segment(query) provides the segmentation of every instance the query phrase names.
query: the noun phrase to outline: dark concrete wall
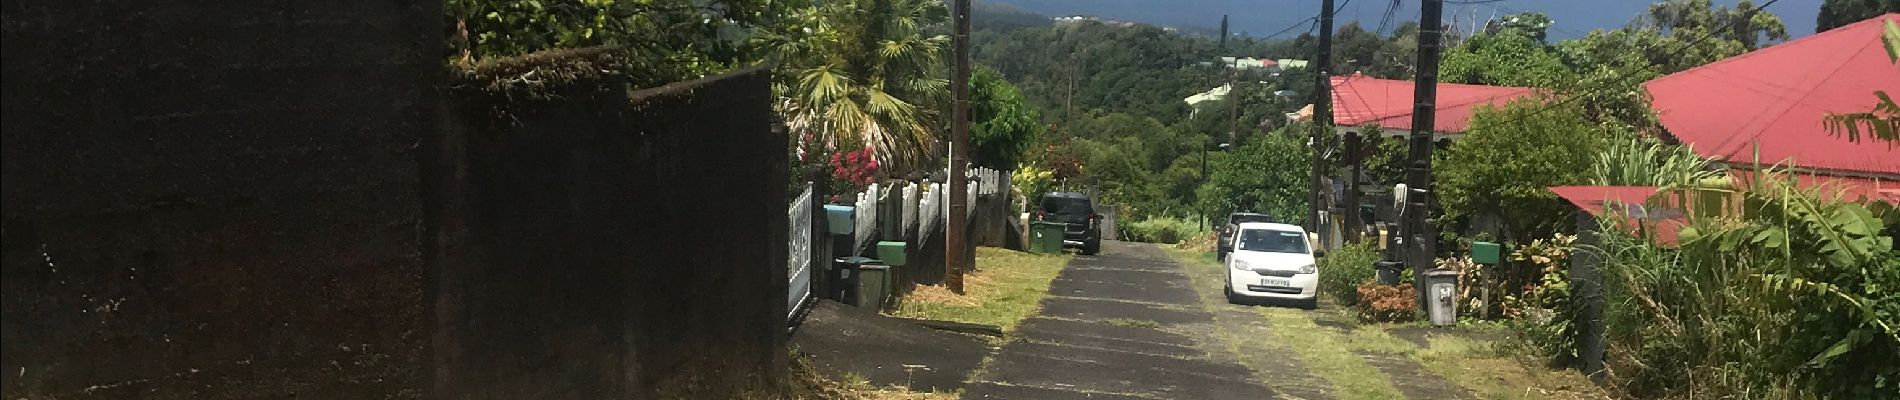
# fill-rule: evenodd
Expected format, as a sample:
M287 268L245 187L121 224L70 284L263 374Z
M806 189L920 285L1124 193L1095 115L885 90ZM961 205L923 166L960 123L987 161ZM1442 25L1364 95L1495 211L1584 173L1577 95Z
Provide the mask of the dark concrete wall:
M97 384L87 396L167 398L276 397L291 393L322 398L420 397L428 383L418 366L426 341L419 188L413 147L429 127L442 56L439 2L134 1L7 0L0 8L3 47L0 160L4 183L3 231L4 317L0 362L5 398L46 395L70 398Z
M785 138L771 131L769 74L755 69L628 95L623 81L612 76L584 78L524 94L459 89L442 136L429 141L433 261L440 269L437 300L436 387L443 398L729 398L736 389L769 383L785 357L787 228ZM549 56L550 66L566 62Z

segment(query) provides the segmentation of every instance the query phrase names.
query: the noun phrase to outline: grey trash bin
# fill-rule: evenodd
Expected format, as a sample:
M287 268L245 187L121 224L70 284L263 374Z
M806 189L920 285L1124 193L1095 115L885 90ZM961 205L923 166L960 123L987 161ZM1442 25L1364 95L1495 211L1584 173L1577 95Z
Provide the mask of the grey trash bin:
M890 296L892 276L890 266L875 264L867 264L858 266L858 275L855 301L853 305L860 307L875 308L881 308L885 300Z
M1434 269L1424 273L1422 277L1427 296L1427 310L1430 321L1434 326L1452 326L1456 324L1456 308L1457 280L1458 274L1455 270L1441 269Z

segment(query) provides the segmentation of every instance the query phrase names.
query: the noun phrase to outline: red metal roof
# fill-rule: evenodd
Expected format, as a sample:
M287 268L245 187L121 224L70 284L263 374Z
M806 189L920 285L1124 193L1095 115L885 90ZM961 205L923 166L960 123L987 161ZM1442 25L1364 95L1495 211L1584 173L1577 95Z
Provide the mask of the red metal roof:
M1620 215L1625 216L1622 228L1631 231L1652 231L1658 244L1675 245L1680 229L1688 223L1681 209L1647 201L1659 188L1644 186L1555 186L1548 189L1580 209L1594 216L1602 216L1605 211L1614 209Z
M1761 162L1776 163L1787 159L1791 165L1810 168L1900 174L1900 148L1877 142L1854 143L1826 134L1823 118L1829 114L1870 111L1876 102L1875 89L1900 96L1900 75L1885 53L1879 41L1881 20L1900 20L1900 13L1889 14L1662 77L1644 83L1663 124L1672 134L1706 157L1735 162L1753 161L1754 143L1759 142Z
M1900 180L1888 179L1847 177L1820 175L1809 173L1784 173L1793 177L1797 187L1811 189L1819 187L1831 191L1826 195L1834 195L1836 190L1841 197L1835 200L1851 201L1880 200L1900 205ZM1752 181L1755 171L1738 169L1731 169L1730 174L1738 184L1745 185Z
M1385 129L1412 130L1413 101L1415 86L1413 81L1374 78L1355 73L1349 76L1332 77L1333 88L1334 124L1342 126L1358 126L1375 123ZM1468 129L1469 121L1478 105L1490 104L1500 106L1514 99L1530 94L1531 88L1441 83L1438 87L1434 130L1438 132L1461 133Z

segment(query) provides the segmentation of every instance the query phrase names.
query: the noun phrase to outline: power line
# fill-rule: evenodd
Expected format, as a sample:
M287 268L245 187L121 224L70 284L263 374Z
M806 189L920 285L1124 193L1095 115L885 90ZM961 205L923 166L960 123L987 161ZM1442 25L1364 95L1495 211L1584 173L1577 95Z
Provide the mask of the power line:
M1377 28L1374 32L1383 35L1387 26L1395 15L1397 10L1401 4L1403 0L1391 0L1388 5L1382 16L1381 21Z

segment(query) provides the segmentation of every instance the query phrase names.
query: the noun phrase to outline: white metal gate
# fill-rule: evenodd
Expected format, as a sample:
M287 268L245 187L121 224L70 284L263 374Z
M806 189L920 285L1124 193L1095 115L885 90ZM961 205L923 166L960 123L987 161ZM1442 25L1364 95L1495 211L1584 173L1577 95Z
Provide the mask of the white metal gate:
M789 205L788 212L789 224L788 291L788 322L792 320L812 299L812 242L814 221L813 208L813 186L808 183L802 194Z

